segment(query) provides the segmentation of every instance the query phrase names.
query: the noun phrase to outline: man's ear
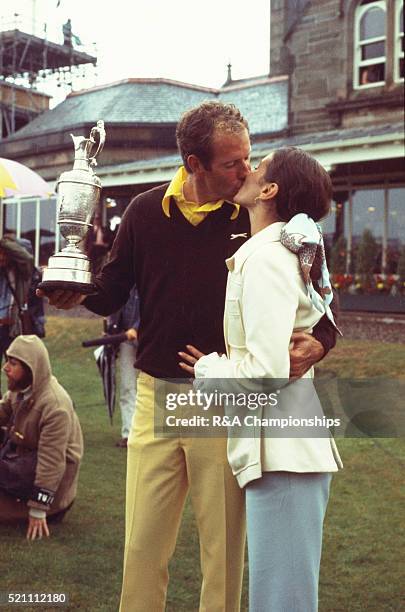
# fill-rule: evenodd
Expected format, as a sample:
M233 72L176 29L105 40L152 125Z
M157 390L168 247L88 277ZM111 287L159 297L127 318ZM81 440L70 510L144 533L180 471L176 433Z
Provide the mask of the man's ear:
M193 174L197 173L203 169L203 166L201 162L197 156L193 154L192 154L188 156L187 161L188 165L190 169Z
M278 192L279 188L277 184L275 183L265 183L261 190L260 197L259 195L260 200L267 200L274 199L276 196Z

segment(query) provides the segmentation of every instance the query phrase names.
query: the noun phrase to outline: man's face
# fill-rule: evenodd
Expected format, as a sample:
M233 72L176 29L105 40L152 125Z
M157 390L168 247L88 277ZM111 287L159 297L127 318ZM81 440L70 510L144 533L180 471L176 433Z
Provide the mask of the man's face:
M7 360L3 368L4 374L5 372L7 378L8 388L10 391L14 391L24 389L31 383L30 378L24 366L21 361L15 358L11 357L7 357Z
M251 146L248 131L245 129L237 133L223 132L219 131L214 135L212 143L212 156L210 166L208 170L201 166L198 175L198 180L205 194L205 201L215 201L220 199L233 200L234 195L238 192L250 170L250 158Z

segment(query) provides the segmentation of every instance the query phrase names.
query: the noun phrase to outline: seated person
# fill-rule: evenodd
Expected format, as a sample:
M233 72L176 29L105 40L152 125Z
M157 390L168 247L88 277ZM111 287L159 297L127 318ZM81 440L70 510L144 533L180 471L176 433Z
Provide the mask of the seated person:
M7 360L3 369L7 378L8 391L0 402L0 424L5 434L0 451L0 522L28 520L27 540L49 535L47 520L60 520L73 503L76 494L80 462L83 454L83 439L80 424L70 397L52 374L48 352L42 341L35 335L19 336L14 339L6 353Z

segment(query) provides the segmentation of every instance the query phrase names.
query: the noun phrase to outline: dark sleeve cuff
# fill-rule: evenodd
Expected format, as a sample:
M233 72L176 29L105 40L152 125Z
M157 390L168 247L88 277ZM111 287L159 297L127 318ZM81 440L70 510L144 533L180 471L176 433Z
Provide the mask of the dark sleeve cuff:
M324 315L313 329L313 335L322 345L324 349L324 358L330 350L336 345L337 331L326 315ZM336 325L338 325L338 323L340 313L339 300L337 293L333 289L333 299L330 305Z
M55 492L41 487L38 487L34 485L30 499L33 502L47 506L51 506L54 500Z

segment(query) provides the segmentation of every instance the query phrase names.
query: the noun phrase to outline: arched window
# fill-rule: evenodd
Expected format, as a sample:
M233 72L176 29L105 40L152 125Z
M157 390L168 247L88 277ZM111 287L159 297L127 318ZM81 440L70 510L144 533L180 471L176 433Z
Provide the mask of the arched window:
M395 8L395 38L394 69L394 77L396 81L404 81L404 25L403 4L403 0L397 0Z
M357 7L355 15L354 84L355 88L360 88L371 87L385 83L386 59L386 4L385 0L370 1L371 0L363 0Z

